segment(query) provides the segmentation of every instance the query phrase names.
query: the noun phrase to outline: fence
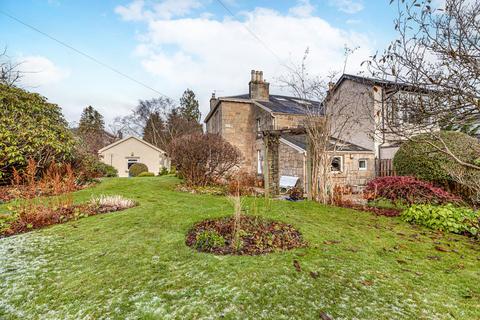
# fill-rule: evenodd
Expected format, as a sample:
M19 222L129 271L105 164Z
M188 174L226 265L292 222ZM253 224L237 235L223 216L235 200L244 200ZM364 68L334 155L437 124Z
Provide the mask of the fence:
M376 159L375 161L376 175L377 177L392 176L396 176L396 173L393 166L393 162L392 159Z

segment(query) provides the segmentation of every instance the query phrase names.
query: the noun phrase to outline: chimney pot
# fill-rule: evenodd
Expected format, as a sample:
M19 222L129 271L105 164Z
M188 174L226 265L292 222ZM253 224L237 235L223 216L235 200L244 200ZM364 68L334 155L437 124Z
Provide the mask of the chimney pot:
M252 70L251 74L252 78L249 84L249 95L251 99L258 100L268 101L269 99L269 83L263 80L263 71L258 71Z

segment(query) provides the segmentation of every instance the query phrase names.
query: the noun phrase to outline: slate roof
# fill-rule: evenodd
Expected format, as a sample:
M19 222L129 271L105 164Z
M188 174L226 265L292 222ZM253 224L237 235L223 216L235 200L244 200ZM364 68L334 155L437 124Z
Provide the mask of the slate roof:
M329 148L330 151L333 151L335 146L337 151L350 152L373 152L373 151L355 144L346 141L331 137ZM296 135L285 134L280 137L295 145L305 150L307 150L306 134Z
M317 101L305 99L298 98L289 96L277 95L269 95L269 101L257 100L251 100L249 94L242 94L240 95L231 96L223 97L219 97L219 101L232 99L239 100L244 100L248 103L254 102L261 105L273 113L277 113L299 115L304 115L310 112L314 111L315 114L323 115L323 111L321 103ZM213 113L216 108L215 108L209 112L204 121L207 122L210 117Z
M253 100L256 102L267 108L272 112L276 113L295 114L306 114L321 107L321 103L317 101L298 98L289 96L277 95L269 95L269 101L257 100ZM244 94L240 95L227 97L225 98L244 99L250 99L248 94Z
M426 92L431 89L421 88L412 84L395 82L390 80L373 78L348 74L343 74L334 85L333 91L340 86L341 83L346 80L350 80L359 83L370 85L374 85L393 89L409 91L414 92Z

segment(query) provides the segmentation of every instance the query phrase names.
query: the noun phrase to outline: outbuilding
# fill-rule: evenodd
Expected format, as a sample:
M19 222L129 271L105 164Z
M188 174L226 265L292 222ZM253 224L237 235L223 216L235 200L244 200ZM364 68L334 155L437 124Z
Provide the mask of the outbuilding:
M155 146L143 140L136 137L130 136L115 142L99 150L99 156L101 161L116 168L120 177L129 177L129 167L136 163L144 163L148 168L148 170L156 175L164 168L170 171L170 160L168 157L166 152Z

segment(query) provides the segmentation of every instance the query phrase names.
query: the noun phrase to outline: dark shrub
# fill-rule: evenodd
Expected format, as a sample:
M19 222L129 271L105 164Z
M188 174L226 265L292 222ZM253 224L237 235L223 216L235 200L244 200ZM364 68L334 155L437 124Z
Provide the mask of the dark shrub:
M101 162L99 162L97 166L98 172L100 172L101 173L103 177L117 177L118 175L118 170L112 166Z
M172 161L180 175L188 186L205 186L212 183L216 183L223 179L228 172L239 164L241 159L240 151L220 136L216 134L195 133L183 136L173 141L170 145Z
M460 198L440 188L434 186L431 183L419 180L414 177L408 176L397 176L393 177L381 177L371 180L364 191L365 196L368 200L372 200L382 198L395 202L401 202L409 204L420 203L440 204L454 202L459 202Z
M155 175L154 173L150 172L142 172L136 177L154 177Z
M227 178L227 187L229 195L251 195L255 193L255 188L257 184L257 180L256 176L247 172L240 171Z
M450 156L440 150L444 149L442 142L444 142L456 157L467 163L475 164L480 158L480 143L474 138L460 132L448 131L437 132L438 137L431 134L418 135L410 141L404 143L395 155L393 162L395 170L399 175L408 176L414 176L422 180L430 181L439 184L444 185L453 180L445 168L454 169L461 166Z
M133 177L137 177L140 174L144 172L148 172L148 168L145 164L141 163L136 163L132 165L131 165L129 169L129 175Z
M303 198L303 193L304 195L302 188L296 187L289 189L288 194L290 199L295 201L299 200Z

